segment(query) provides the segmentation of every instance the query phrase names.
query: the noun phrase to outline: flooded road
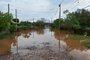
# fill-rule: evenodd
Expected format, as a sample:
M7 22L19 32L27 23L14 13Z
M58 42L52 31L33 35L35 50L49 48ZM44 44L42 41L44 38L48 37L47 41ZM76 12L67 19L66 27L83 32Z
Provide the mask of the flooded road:
M72 34L66 33L62 31L54 30L51 31L50 29L37 29L33 30L29 30L18 32L16 34L15 38L11 39L4 40L0 40L0 56L4 56L2 57L0 57L0 60L6 60L2 58L7 55L16 55L18 55L16 54L21 55L18 57L23 56L27 56L24 58L28 58L27 55L28 55L30 60L64 60L64 59L68 60L72 59L73 60L90 60L90 50L86 48L82 45L80 40L72 40L68 39L71 35L72 37ZM30 59L31 57L35 58L37 59ZM11 57L9 56L10 58L10 59L7 60L10 60L11 58L12 56ZM19 60L21 59L17 59L15 60ZM41 58L38 58L39 57Z

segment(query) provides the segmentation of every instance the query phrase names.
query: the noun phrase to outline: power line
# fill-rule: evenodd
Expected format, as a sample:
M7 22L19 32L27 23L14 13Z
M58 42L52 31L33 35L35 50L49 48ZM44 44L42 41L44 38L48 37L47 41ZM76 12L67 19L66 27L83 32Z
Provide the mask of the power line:
M60 13L59 16L60 19L61 17L61 11L59 11L58 8L53 16L56 16L58 12ZM61 10L61 4L65 1L63 0L62 0L60 4L59 3L60 7L59 9Z
M79 4L76 5L73 7L69 9L73 9L77 7L78 5Z
M53 13L51 18L53 19L53 17L57 15L58 10L58 6L57 8L53 8L55 9L55 13Z
M90 7L90 5L88 5L82 8L82 9ZM89 2L89 1L88 0L88 2Z
M72 9L76 8L77 6L79 6L79 0L74 0L74 2L73 2L69 5L69 7L66 8L70 8L69 10ZM71 8L70 7L73 5L73 7ZM77 2L78 4L76 4ZM74 5L75 4L75 6ZM73 0L72 0L73 1ZM67 10L67 9L66 9Z
M73 2L69 5L69 8L72 4L73 5L77 3L77 0L73 0L75 1Z
M81 0L83 1L79 0L79 3L86 1L84 0L85 1Z
M90 5L87 6L82 9L89 7L90 7Z
M57 9L56 13L53 15L56 16L57 15L58 9ZM62 0L62 1L59 5L63 3L65 0ZM60 13L59 15L59 19L61 15L61 11L58 13ZM75 0L74 4L75 3L78 1L76 0ZM73 7L74 8L78 5L76 5ZM61 8L59 9L61 10ZM71 8L71 9L72 9L73 8Z
M60 4L62 4L64 1L65 0L62 0Z

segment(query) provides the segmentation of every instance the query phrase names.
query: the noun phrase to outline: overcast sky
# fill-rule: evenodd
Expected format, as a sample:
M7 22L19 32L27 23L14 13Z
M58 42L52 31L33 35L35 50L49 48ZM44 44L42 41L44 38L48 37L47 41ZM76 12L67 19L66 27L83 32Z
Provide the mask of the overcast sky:
M33 19L33 18L37 19L44 18L49 19L54 18L52 19L58 18L58 4L62 2L63 1L62 6L62 12L67 9L71 11L74 11L78 8L83 8L88 5L90 5L90 0L79 0L79 4L78 5L78 0L4 0L0 0L0 11L7 12L7 5L9 2L10 6L10 13L12 13L14 17L15 13L14 12L16 8L18 11L18 18L21 20L28 20L29 21ZM62 14L62 18L64 16L63 12ZM90 10L90 7L86 8Z

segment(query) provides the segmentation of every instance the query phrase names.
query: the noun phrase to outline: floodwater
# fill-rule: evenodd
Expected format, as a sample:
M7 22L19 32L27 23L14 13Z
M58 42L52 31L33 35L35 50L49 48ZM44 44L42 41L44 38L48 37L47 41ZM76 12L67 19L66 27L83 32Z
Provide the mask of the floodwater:
M45 44L50 46L53 51L58 52L60 51L58 50L65 52L63 51L68 51L71 56L74 56L72 57L76 59L74 60L90 60L90 49L85 48L81 43L81 40L72 40L68 39L71 35L72 37L72 34L66 33L62 31L55 30L51 30L47 28L48 29L39 29L29 30L17 32L15 38L11 39L0 40L0 56L4 55L15 54L17 53L23 55L28 54L30 49L33 49L30 47L34 47L33 50L36 46L36 48L42 48Z

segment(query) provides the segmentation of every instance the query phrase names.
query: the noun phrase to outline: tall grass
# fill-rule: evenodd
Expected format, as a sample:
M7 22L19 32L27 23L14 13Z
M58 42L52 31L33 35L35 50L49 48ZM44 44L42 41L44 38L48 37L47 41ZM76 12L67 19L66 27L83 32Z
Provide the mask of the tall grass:
M70 39L77 40L82 40L90 38L90 36L86 36L77 35L70 37Z
M4 34L0 34L0 40L1 40L9 38L13 38L14 36L14 34L8 33L2 33Z

